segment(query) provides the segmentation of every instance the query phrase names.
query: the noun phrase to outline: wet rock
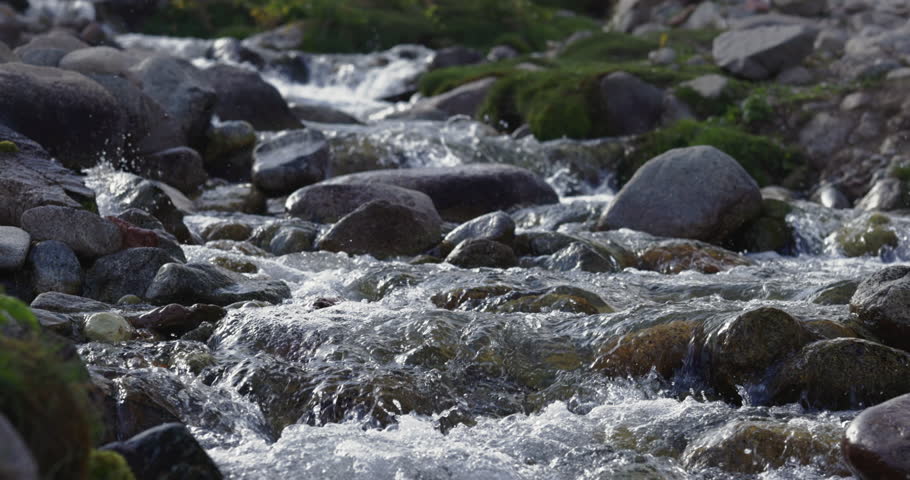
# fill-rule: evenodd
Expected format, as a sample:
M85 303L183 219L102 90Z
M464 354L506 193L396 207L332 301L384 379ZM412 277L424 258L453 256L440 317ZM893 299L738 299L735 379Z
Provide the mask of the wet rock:
M218 240L214 241L208 242L204 245L208 248L230 252L237 252L246 255L261 257L266 257L270 256L268 252L248 242L241 242L230 240Z
M709 146L697 146L671 150L646 162L621 190L599 221L598 228L602 230L629 228L661 236L698 239L708 241L719 241L761 212L761 195L757 184L735 160L719 150ZM681 185L678 178L689 178L694 180Z
M860 284L860 280L854 279L835 282L835 283L821 288L808 298L811 303L823 305L846 305L850 304L851 299Z
M635 331L612 338L599 348L599 354L591 368L608 376L621 377L629 376L638 377L647 375L653 370L665 379L671 379L678 370L682 368L688 352L690 342L698 327L698 323L683 321L675 321Z
M484 58L483 54L474 49L458 45L441 49L437 51L429 68L430 71L443 68L476 64L481 62Z
M749 311L734 318L706 325L706 330L700 353L710 384L719 393L728 398L739 399L738 387L749 387L760 383L768 369L799 350L811 340L810 332L798 321L784 311L770 307L765 307ZM751 402L760 403L762 399L752 397Z
M143 247L157 247L159 243L159 236L152 230L141 228L134 225L118 217L109 216L104 218L116 225L121 233L122 245L123 249Z
M187 307L177 304L169 304L142 315L130 323L135 327L148 329L165 336L174 337L182 335L195 329L205 322L210 323L215 323L226 315L226 310L219 306L213 305L197 304Z
M0 449L0 480L39 480L39 474L38 467L28 447L18 432L4 415L0 413L0 444L4 445L4 449Z
M0 271L15 271L21 268L25 262L29 249L31 237L26 231L16 227L0 226Z
M377 184L353 185L320 183L302 188L294 192L286 201L285 208L290 215L309 221L326 224L335 222L368 202L380 200L407 207L419 213L428 221L441 222L431 199L423 193L416 191L391 185Z
M736 251L756 252L773 251L784 253L790 252L795 242L792 229L785 219L792 209L788 203L772 199L763 199L760 216L747 223L725 242L725 246Z
M120 229L123 240L123 248L153 247L163 249L175 258L182 262L186 261L185 254L174 236L167 232L159 220L142 210L136 209L128 209L115 217L109 216L105 218L115 224Z
M301 123L291 112L286 102L276 88L262 79L258 73L232 66L222 64L208 68L202 73L213 87L216 95L215 113L220 119L229 121L240 120L248 122L258 131L274 131L301 128Z
M852 207L849 201L843 193L833 185L829 184L825 184L818 189L812 196L812 200L828 208L843 209Z
M164 478L192 478L200 480L219 480L224 478L215 464L183 424L175 423L168 423L145 431L125 441L105 445L101 449L114 451L121 454L127 461L137 480L150 480Z
M530 171L515 166L490 164L475 164L452 167L417 168L363 172L330 179L326 183L355 185L370 184L388 184L423 192L431 198L438 212L444 220L463 222L486 213L522 206L557 203L558 197L551 187Z
M584 243L576 241L561 249L548 258L543 261L542 266L548 270L561 271L572 271L577 270L595 273L612 272L620 271L620 265L618 261L610 255L605 252L600 252L588 245Z
M112 308L110 305L87 298L56 292L47 292L39 295L34 299L30 305L32 308L45 310L58 313L82 313L108 311Z
M839 410L862 408L882 402L910 391L910 353L865 340L850 338L840 338L811 343L785 363L769 388L771 400L776 404L798 402L806 408Z
M208 303L218 305L228 305L239 301L258 300L274 303L278 303L290 297L290 290L284 282L268 280L250 280L236 274L212 265L202 264L186 264L170 263L161 267L152 281L144 297L157 304L177 303L187 305L198 303Z
M881 210L885 211L906 208L910 205L910 194L905 183L897 178L885 178L875 182L869 191L863 198L859 200L856 206L859 209L869 211Z
M357 118L342 111L333 108L327 105L315 104L301 104L297 103L290 106L292 112L300 121L333 124L338 124L353 125L362 123Z
M0 141L10 142L15 145L15 151L8 151L0 155L0 169L3 173L0 177L0 224L18 226L23 212L31 208L46 205L55 205L79 208L81 202L94 198L94 192L86 187L82 177L56 163L43 148L32 140L0 124Z
M183 222L184 213L190 211L193 207L193 203L177 191L162 184L127 173L117 173L115 178L106 184L116 208L123 211L134 209L142 210L159 220L166 231L174 236L177 240L185 242L191 239L189 231Z
M31 209L23 213L20 223L23 229L29 233L35 241L56 240L66 244L76 253L83 256L92 258L110 254L118 251L122 244L122 236L117 226L93 213L72 208L55 206L44 206Z
M124 250L115 254L99 258L87 272L85 278L84 296L108 303L114 303L123 296L131 294L142 297L145 293L160 268L165 264L179 261L167 252L158 248L143 247Z
M645 82L637 77L626 72L615 72L604 77L600 84L601 95L607 99L607 111L606 116L611 134L617 136L645 133L653 129L660 123L663 114L664 92L655 86Z
M234 257L228 256L216 256L208 259L208 262L214 265L236 273L256 273L260 270L255 263Z
M798 25L755 27L747 30L735 30L724 33L714 39L712 53L718 65L736 75L753 80L767 79L789 67L797 65L812 52L816 31L808 27Z
M130 69L142 86L142 90L162 107L172 117L182 138L181 144L196 148L204 144L204 140L216 102L216 95L211 85L198 69L186 60L162 55L157 55L148 58Z
M682 460L686 468L700 470L713 467L732 474L758 474L790 464L809 465L821 468L827 475L840 476L846 473L841 466L840 455L836 440L840 434L837 427L829 427L824 429L808 428L799 424L770 420L734 420L718 428L710 430L696 439L686 448Z
M94 166L103 153L116 153L122 147L125 130L125 118L116 99L98 84L78 73L52 68L35 66L18 63L0 63L0 123L33 139L46 148L51 155L67 167L76 169ZM84 121L91 116L92 122Z
M510 246L492 240L484 239L467 239L458 244L446 258L445 261L462 268L477 268L481 267L506 268L518 266L518 260Z
M315 225L309 227L291 226L284 226L279 229L269 244L269 251L273 254L278 256L305 251L310 251L314 249L314 245L319 232Z
M205 211L238 212L252 214L260 214L266 212L266 196L251 183L231 184L218 186L212 189L205 190L195 201L196 210Z
M141 61L136 57L122 50L107 46L97 46L70 51L59 63L60 68L87 74L96 74L129 76L129 69Z
M65 50L54 48L32 48L15 52L19 57L22 63L32 66L43 67L58 67L60 62L67 54Z
M577 239L567 234L556 232L550 232L530 231L516 235L514 242L514 249L516 253L521 256L535 256L552 255L578 241Z
M411 255L420 253L437 244L441 237L441 220L427 216L423 211L383 200L374 200L363 205L341 219L317 241L317 249L354 254L368 254L380 258L397 255Z
M906 453L910 447L910 441L906 434L910 426L910 395L903 395L867 409L854 419L848 427L842 442L843 454L853 473L860 479L903 478L910 476L910 457Z
M613 308L595 294L579 288L570 286L559 286L541 291L520 292L504 295L491 311L502 313L548 313L557 311L590 315L614 312Z
M658 243L645 249L639 253L639 268L666 274L677 274L688 270L692 270L707 274L717 273L738 266L746 266L753 265L752 261L743 256L716 246L694 241L668 240Z
M230 121L211 126L207 132L204 153L205 168L211 176L222 178L234 182L246 182L250 180L250 172L253 162L253 152L257 139L255 130L248 122L240 121Z
M206 241L221 240L226 240L243 241L249 238L253 230L251 226L245 223L233 221L225 221L207 225L202 231L201 235Z
M27 259L26 270L33 295L39 295L46 292L58 292L73 295L79 294L82 290L83 271L80 263L75 253L64 243L52 240L37 243L30 251Z
M64 314L52 312L45 310L32 308L32 311L42 328L53 333L72 340L80 340L80 330L75 321L71 316Z
M255 159L252 172L253 183L264 192L275 196L290 193L297 189L324 180L328 174L330 158L328 145L323 134L315 130L307 129L283 133L257 146L254 152Z
M147 178L163 182L176 188L182 192L188 194L197 192L209 177L203 167L203 161L199 153L188 147L176 147L145 156L140 160L136 162L135 167L128 170Z
M460 86L454 89L442 94L422 100L417 105L418 108L440 110L450 116L461 115L465 115L471 117L475 116L490 90L496 82L496 78L484 78Z
M850 309L856 316L860 324L890 346L910 352L910 301L910 268L903 266L889 266L862 280L850 301Z
M883 214L873 214L860 217L846 224L835 233L834 240L842 252L849 257L857 257L869 255L879 255L886 247L896 247L898 243L898 237L891 225L891 219Z
M33 49L45 49L50 48L62 50L66 53L81 49L87 48L90 46L74 35L64 30L52 30L50 32L34 36L29 42L16 49L17 53L24 52Z
M457 245L466 240L475 239L482 239L495 241L508 246L513 245L515 234L515 223L508 214L499 211L480 216L461 225L447 234L443 240L442 247L444 251L449 251Z
M86 319L83 330L84 335L91 341L95 341L107 343L116 343L126 341L132 338L134 333L132 328L128 322L121 316L110 312L101 312L92 314Z

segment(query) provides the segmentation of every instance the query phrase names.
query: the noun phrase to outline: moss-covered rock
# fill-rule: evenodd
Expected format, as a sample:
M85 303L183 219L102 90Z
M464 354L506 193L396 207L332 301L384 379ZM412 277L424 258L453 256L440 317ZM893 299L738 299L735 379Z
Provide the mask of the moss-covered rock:
M612 338L599 349L599 355L592 366L593 369L609 376L645 376L653 370L668 380L683 366L688 350L689 344L699 325L695 322L683 321L676 321L654 326Z
M791 210L790 205L786 202L774 199L763 199L761 212L759 217L746 224L728 239L727 246L736 251L756 252L775 251L782 253L790 252L795 242L792 229L786 221L786 216Z
M561 286L537 291L518 291L511 287L500 285L491 285L471 288L460 288L434 295L430 300L438 307L453 310L472 310L499 313L543 313L557 311L591 315L603 313L610 313L615 310L595 294L579 288L570 286Z
M850 279L836 282L818 289L809 297L809 301L815 304L824 305L845 305L849 304L852 297L859 285L860 279Z
M746 266L753 265L752 261L738 254L707 243L691 240L667 240L646 248L638 254L639 268L667 274L676 274L688 270L692 270L704 273L715 273L739 266Z
M814 428L797 422L786 422L771 420L735 420L721 427L708 431L690 444L683 455L683 464L690 469L702 469L714 467L726 472L736 474L757 474L789 464L811 465L822 469L826 475L839 476L850 474L842 465L839 444L841 429L834 425L825 425Z
M875 213L862 216L846 224L835 233L834 240L839 249L848 257L855 257L873 255L879 255L884 248L898 246L898 237L891 225L891 219L886 214Z
M88 480L136 480L129 466L123 456L116 452L105 450L93 450L90 455Z
M751 176L762 186L778 183L804 163L802 156L796 151L781 145L770 138L751 134L737 127L689 120L682 120L668 127L645 134L637 140L634 149L620 168L618 175L621 183L628 181L639 167L652 158L670 149L701 145L711 145L736 159Z
M17 153L20 151L17 145L11 141L5 140L0 142L0 153Z

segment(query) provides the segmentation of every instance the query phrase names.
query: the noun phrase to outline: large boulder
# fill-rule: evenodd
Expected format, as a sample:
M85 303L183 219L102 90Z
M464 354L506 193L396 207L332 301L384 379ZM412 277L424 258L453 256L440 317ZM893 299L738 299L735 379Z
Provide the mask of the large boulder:
M125 129L125 118L117 100L100 85L81 74L49 67L40 67L18 63L0 64L0 123L34 139L67 167L78 169L95 165L104 153L113 154L119 152L123 144Z
M712 51L715 61L719 66L736 75L753 80L761 80L769 78L786 69L800 64L804 58L812 52L816 33L814 29L800 25L774 25L742 30L733 30L722 34L715 38Z
M182 138L181 144L196 148L204 144L205 134L209 126L216 100L214 89L202 73L188 61L172 57L159 55L148 58L133 67L131 71L141 83L144 92L162 106L173 119Z
M488 164L473 164L453 167L436 167L371 171L352 174L330 179L325 183L334 184L388 184L423 192L431 198L438 212L445 220L462 222L493 211L509 209L513 207L555 203L559 200L556 192L542 179L528 170L510 165Z
M26 271L33 294L38 295L47 292L58 292L71 295L79 294L82 290L83 271L77 256L70 247L59 241L50 240L37 243L32 247L27 258Z
M188 147L175 147L144 156L130 163L131 167L127 169L148 179L160 181L173 187L186 194L191 194L198 191L208 178L208 174L204 168L203 160L197 151Z
M122 243L121 233L117 226L93 213L84 210L55 206L42 206L28 210L22 214L21 223L22 228L30 234L35 241L50 240L56 240L65 244L78 254L87 257L92 258L110 254L120 250Z
M910 429L910 393L890 400L865 410L853 420L847 429L842 444L844 456L849 466L860 479L867 480L883 478L910 478L910 438L907 434Z
M0 141L10 141L15 147L0 156L0 225L18 225L25 210L44 205L54 205L79 208L81 203L94 198L94 192L86 187L82 177L56 163L40 145L16 132L0 125Z
M241 120L249 122L256 130L273 131L301 128L302 124L293 114L288 105L275 87L265 81L255 72L228 65L216 65L203 71L204 75L214 88L217 99L215 105L215 114L222 120Z
M730 156L711 146L696 146L671 150L648 161L621 190L599 221L598 228L602 230L628 228L666 237L687 238L716 242L723 239L760 213L762 204L760 190L754 179Z
M615 72L604 77L600 83L601 94L606 100L606 117L610 134L618 136L644 133L655 128L661 121L664 110L664 92L659 88L646 82L631 74L624 72Z
M152 428L125 441L104 445L102 449L115 451L125 458L137 480L146 480L170 478L191 478L199 480L221 480L223 477L216 465L184 425L177 423L169 423Z
M476 239L482 239L494 241L509 246L514 243L516 225L513 219L506 213L498 211L478 217L463 224L448 233L443 240L442 246L444 250L450 250L465 240Z
M394 203L384 200L373 200L363 205L341 219L317 241L317 247L322 250L355 254L368 254L380 258L398 255L412 255L421 253L437 244L441 238L441 219L437 216L427 215L427 212L398 203Z
M286 132L260 144L254 149L254 162L252 172L253 183L264 192L277 196L290 193L299 188L324 180L328 174L330 162L330 154L328 144L323 134L317 130L307 129Z
M878 271L862 281L850 301L850 309L856 316L862 326L882 340L887 345L910 352L910 267L902 266L890 266Z
M179 261L160 248L143 247L129 249L110 255L99 258L87 272L85 278L84 296L109 303L114 303L124 296L129 295L143 296L160 268L167 263L173 263Z
M417 191L390 185L377 184L363 185L329 184L322 183L301 188L288 197L284 207L289 215L309 221L326 224L333 223L365 204L372 201L381 200L405 206L421 213L428 219L439 219L438 215L431 199L425 194Z
M251 280L227 270L208 264L192 264L170 263L160 268L143 296L154 304L177 303L187 305L198 303L206 303L223 306L242 301L258 300L277 303L290 297L290 290L284 282L267 280Z
M85 74L101 74L106 75L129 76L129 70L141 61L140 58L118 49L108 46L99 46L75 50L70 52L60 61L59 68L70 70Z

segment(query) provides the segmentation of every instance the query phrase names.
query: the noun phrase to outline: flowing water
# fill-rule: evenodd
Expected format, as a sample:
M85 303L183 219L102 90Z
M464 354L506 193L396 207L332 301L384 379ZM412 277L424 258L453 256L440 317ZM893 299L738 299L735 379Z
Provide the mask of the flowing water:
M590 367L600 347L615 334L680 319L693 320L731 316L761 306L776 306L803 320L842 320L848 316L847 305L823 306L809 301L821 288L872 273L888 262L910 259L910 227L895 218L900 245L879 257L845 258L834 246L832 232L859 214L799 201L787 220L797 233L799 254L790 258L768 253L750 256L756 263L712 275L690 272L672 276L630 269L618 273L556 272L538 268L463 270L447 264L420 265L317 251L265 258L198 246L184 247L190 262L226 255L257 265L260 276L286 281L294 297L278 307L250 305L229 311L207 345L184 341L123 347L86 346L81 353L95 366L131 366L130 382L153 382L162 399L178 412L229 478L412 479L591 479L728 478L744 476L685 463L684 452L691 443L723 432L718 429L737 420L762 420L799 429L832 446L836 455L799 462L798 454L775 459L755 479L827 478L845 473L836 460L837 438L857 412L808 411L797 405L756 407L745 390L741 407L709 398L682 371L671 383L653 376L637 379L608 379ZM575 231L607 204L613 193L609 165L570 157L555 162L547 152L561 145L609 145L611 141L539 143L500 136L467 118L444 122L381 122L363 126L314 125L330 137L359 136L383 147L382 166L401 168L491 161L525 165L548 179L562 196L562 207L539 209L516 216L522 229ZM366 55L309 56L310 81L302 85L269 72L265 74L290 100L314 99L367 120L402 106L381 100L406 88L427 65L432 53L420 47L399 47L392 51ZM568 285L594 292L615 309L615 313L591 315L567 313L491 313L473 309L441 310L430 298L456 288L499 284L526 291ZM128 36L124 43L180 53L205 64L208 48L200 41ZM226 215L200 211L186 220L194 230ZM640 237L622 230L610 237L628 245ZM94 181L113 174L98 169ZM101 209L116 209L101 196Z

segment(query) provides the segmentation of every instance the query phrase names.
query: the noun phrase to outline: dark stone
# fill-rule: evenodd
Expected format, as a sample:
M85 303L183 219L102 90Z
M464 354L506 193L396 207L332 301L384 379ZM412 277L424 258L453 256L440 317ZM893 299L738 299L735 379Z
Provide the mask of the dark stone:
M420 213L428 219L441 222L431 199L426 195L417 191L390 185L376 184L356 185L320 183L302 188L290 195L285 203L286 210L291 216L318 223L334 223L368 202L380 200L410 208Z
M109 303L115 303L125 295L143 296L157 273L160 267L168 263L178 261L165 251L158 248L141 247L126 250L110 255L99 258L86 273L84 296Z
M254 162L252 172L253 183L264 192L276 196L290 193L299 188L321 181L327 177L330 163L330 152L325 136L317 130L308 129L286 132L258 145L254 151Z
M197 192L209 177L203 166L203 161L200 155L190 147L177 147L145 156L133 163L127 170L153 180L157 180L172 186L184 193L189 194Z
M604 77L600 84L601 95L606 99L608 130L613 135L619 136L644 133L653 129L660 123L664 108L664 92L656 86L647 83L635 76L625 72L615 72Z
M714 39L712 52L717 65L736 75L753 80L760 80L769 78L789 67L796 66L812 52L816 31L812 28L800 25L777 25L753 28L745 30L733 30L722 34Z
M903 479L910 478L910 438L907 434L910 429L910 395L903 395L865 410L851 422L846 431L842 444L843 453L848 465L856 476L862 480L885 479Z
M492 240L484 239L470 239L459 243L451 253L446 257L445 262L464 268L490 267L495 268L508 268L518 266L518 260L510 246Z
M306 122L311 122L333 124L362 124L359 120L353 116L339 110L334 109L328 106L313 103L315 104L295 104L290 107L293 114L299 119Z
M420 253L430 248L439 242L441 235L441 222L438 217L430 218L421 211L403 205L381 200L374 200L363 205L341 219L317 241L317 247L321 250L359 254L368 254L380 258L398 255L411 255Z
M495 241L510 246L514 243L516 225L512 218L506 213L499 211L481 216L464 223L447 234L443 240L442 246L443 250L450 250L465 240L474 239L483 239Z
M52 206L42 206L28 210L22 214L21 223L22 228L29 233L34 241L55 240L65 243L76 253L86 257L93 258L113 253L119 251L122 245L122 237L117 226L93 213L66 207Z
M52 68L15 63L0 64L0 123L33 139L43 146L65 166L76 169L94 166L105 152L111 154L118 153L123 145L126 120L117 100L97 83L78 73Z
M850 301L850 309L856 316L860 324L883 341L887 345L910 352L910 267L902 266L890 266L878 271L862 281Z
M437 51L429 68L430 71L443 68L476 64L484 60L484 57L482 53L474 49L462 46L454 46L446 48Z
M142 315L130 323L137 328L146 328L162 335L173 337L180 336L197 328L204 322L215 323L226 315L226 309L216 305L195 304L190 307L177 304L169 304Z
M267 280L250 280L240 275L209 264L189 264L169 263L159 269L144 297L156 304L177 303L187 305L198 303L208 303L223 306L242 301L259 300L277 304L290 297L290 290L284 282Z
M216 465L184 425L177 423L169 423L147 430L125 441L104 445L101 449L119 452L126 459L137 480L158 480L166 478L180 478L202 480L219 480L223 478Z
M286 226L279 229L269 244L269 249L271 253L278 256L305 251L310 251L314 249L314 244L318 234L318 229L314 226L308 228L293 226Z
M74 295L79 294L82 290L82 284L83 274L81 265L75 253L65 244L58 241L51 240L37 243L31 249L27 258L26 271L33 295L37 295L47 292L57 292Z
M215 113L221 120L241 120L249 122L256 130L273 131L301 128L302 124L294 115L277 89L263 80L256 72L221 64L209 68L202 72L214 88L217 99L215 105Z
M554 190L539 177L527 170L509 165L475 164L452 167L442 167L371 171L352 174L330 179L325 183L354 185L373 184L388 184L423 192L432 199L437 210L444 220L463 222L487 213L522 206L557 203L558 197Z
M546 269L557 271L572 271L577 270L595 273L615 272L620 270L619 262L611 256L597 251L590 246L580 242L572 242L571 244L559 250L550 257L543 261L543 265ZM560 238L559 243L563 243Z
M47 292L39 295L30 304L31 308L45 310L58 313L77 313L106 312L111 310L111 305L82 297L56 292Z

